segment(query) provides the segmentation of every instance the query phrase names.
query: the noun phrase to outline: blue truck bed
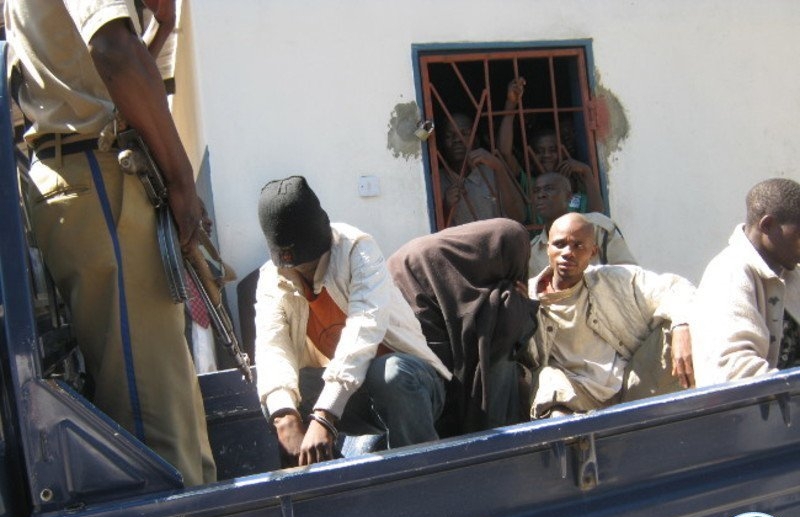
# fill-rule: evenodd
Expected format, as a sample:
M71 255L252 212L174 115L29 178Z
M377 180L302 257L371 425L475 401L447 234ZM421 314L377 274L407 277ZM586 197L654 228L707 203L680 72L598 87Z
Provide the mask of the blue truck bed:
M798 375L783 373L736 385L696 390L621 405L591 414L518 425L429 444L334 461L310 467L247 475L199 489L153 494L84 508L85 515L140 515L145 516L202 515L321 516L339 515L424 516L663 516L738 515L747 511L758 511L777 516L800 515L800 436L790 415L797 410ZM239 375L232 371L215 374L235 384ZM257 408L242 410L262 419Z

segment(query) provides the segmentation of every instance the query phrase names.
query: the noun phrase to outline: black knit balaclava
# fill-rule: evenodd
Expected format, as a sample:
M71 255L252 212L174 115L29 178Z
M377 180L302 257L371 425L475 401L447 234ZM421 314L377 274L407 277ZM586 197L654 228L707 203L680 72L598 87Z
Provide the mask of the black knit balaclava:
M292 176L287 178L268 182L261 190L258 207L259 220L269 248L273 262L279 267L292 267L315 260L330 249L332 237L328 215L322 208L316 195L302 176Z

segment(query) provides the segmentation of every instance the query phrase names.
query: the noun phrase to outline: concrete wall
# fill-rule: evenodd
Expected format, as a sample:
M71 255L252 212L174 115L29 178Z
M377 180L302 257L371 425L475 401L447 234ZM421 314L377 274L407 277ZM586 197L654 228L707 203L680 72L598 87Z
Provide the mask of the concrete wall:
M203 122L203 115L206 109L202 106L199 86L200 68L198 64L194 37L192 7L192 2L181 1L178 22L176 29L178 44L176 48L174 71L175 87L176 94L172 98L172 113L182 138L183 143L195 171L199 171L206 144Z
M794 129L800 116L800 35L800 3L793 0L528 0L493 2L470 0L408 0L404 2L235 0L188 0L189 19L182 29L187 46L182 48L175 75L188 91L176 107L195 154L208 146L219 239L223 254L243 276L268 257L255 213L259 189L266 181L294 173L306 175L333 220L344 220L376 235L387 255L409 239L429 231L422 158L395 156L387 146L387 132L395 105L416 100L411 45L426 43L529 42L591 38L598 89L617 98L630 130L617 147L605 141L610 214L621 225L635 254L648 269L678 272L697 282L707 261L725 244L734 224L743 218L745 193L753 183L771 176L799 177L800 133ZM358 197L357 181L360 175L378 176L382 195L372 198Z

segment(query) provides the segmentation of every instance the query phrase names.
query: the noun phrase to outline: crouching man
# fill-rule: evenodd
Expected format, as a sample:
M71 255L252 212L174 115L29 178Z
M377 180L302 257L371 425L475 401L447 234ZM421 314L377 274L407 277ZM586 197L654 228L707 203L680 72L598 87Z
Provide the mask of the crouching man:
M506 218L494 218L463 224L411 240L388 259L388 267L396 284L417 315L429 346L453 372L453 378L447 387L447 404L438 429L443 436L450 436L518 423L527 419L530 401L528 371L519 360L524 360L525 347L535 328L537 303L529 301L526 284L529 249L528 231L520 223Z
M262 407L275 427L283 454L283 466L304 465L332 459L339 429L350 435L385 433L389 449L437 439L434 425L442 411L449 371L427 346L418 322L389 275L384 258L372 237L349 225L331 222L304 177L295 176L266 183L259 198L259 219L272 257L260 270L256 299L256 354L259 367L258 392Z
M673 274L656 274L635 266L588 266L597 253L594 226L580 214L571 213L556 219L550 229L548 247L550 266L529 281L529 294L540 301L539 322L532 349L533 358L541 367L531 412L531 418L542 418L604 408L618 401L627 364L648 336L660 326L671 332L672 358L672 375L678 377L683 388L694 385L691 361L691 338L686 324L694 287L686 280Z

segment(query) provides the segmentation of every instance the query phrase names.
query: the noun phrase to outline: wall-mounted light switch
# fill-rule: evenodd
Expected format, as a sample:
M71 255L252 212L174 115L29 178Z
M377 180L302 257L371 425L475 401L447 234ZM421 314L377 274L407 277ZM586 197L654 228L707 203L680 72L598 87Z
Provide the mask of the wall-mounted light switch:
M358 180L358 192L361 197L372 197L380 195L380 190L379 177L370 175L368 176L360 176Z

